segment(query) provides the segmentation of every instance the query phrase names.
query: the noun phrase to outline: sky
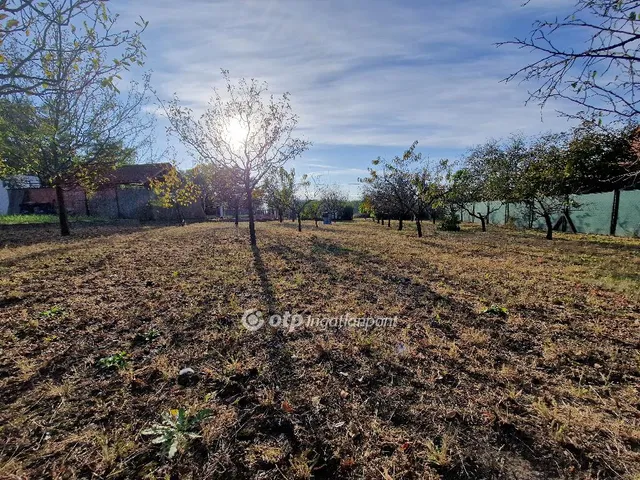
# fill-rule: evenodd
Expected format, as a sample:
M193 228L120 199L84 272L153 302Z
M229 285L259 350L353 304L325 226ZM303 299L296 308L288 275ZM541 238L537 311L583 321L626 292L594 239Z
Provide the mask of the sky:
M143 38L148 54L145 70L152 70L152 84L161 98L168 99L174 94L197 112L203 110L215 87L224 87L220 69L229 70L232 78L246 77L266 81L272 94L290 93L293 110L299 115L298 135L312 142L314 146L286 167L295 167L297 172L317 175L320 182L340 185L355 200L359 193L358 178L366 176L371 160L379 156L386 158L401 154L417 139L420 151L429 158L459 160L467 149L490 138L501 138L516 132L531 134L569 129L571 125L555 111L566 106L550 104L543 110L536 104L525 105L531 85L500 82L532 58L528 52L494 43L527 35L535 19L553 18L568 13L569 0L532 0L523 6L521 0L452 0L448 1L398 0L111 0L109 9L120 14L121 27L130 27L139 15L150 23ZM188 169L194 161L178 146L180 166ZM157 129L158 146L167 142L162 118Z

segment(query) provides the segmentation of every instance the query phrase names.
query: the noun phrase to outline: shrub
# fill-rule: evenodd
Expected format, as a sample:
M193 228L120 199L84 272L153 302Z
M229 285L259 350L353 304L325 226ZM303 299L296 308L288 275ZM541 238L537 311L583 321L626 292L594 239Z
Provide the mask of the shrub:
M353 206L351 205L344 205L340 211L339 216L339 220L344 221L349 221L353 220L354 210Z
M438 228L443 231L460 231L460 221L456 214L452 213L447 215L440 224Z

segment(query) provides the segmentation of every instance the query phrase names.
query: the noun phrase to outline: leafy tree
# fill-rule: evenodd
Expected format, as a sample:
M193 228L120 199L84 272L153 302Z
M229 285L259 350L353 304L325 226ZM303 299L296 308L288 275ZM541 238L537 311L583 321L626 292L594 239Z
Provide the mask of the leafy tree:
M66 77L79 69L90 68L91 74L81 76L84 81L73 84L76 91L81 91L97 81L108 87L115 88L114 81L120 77L121 72L135 65L142 65L146 52L139 36L148 26L143 19L136 23L137 29L118 30L117 25L118 16L111 13L104 0L0 0L0 96L16 94L43 95L57 91ZM107 59L109 52L118 52L114 59Z
M374 216L375 212L375 208L372 199L369 195L365 195L363 199L358 208L359 213L366 216L368 218Z
M201 191L197 184L193 180L192 176L179 172L175 164L159 178L151 179L150 183L150 187L156 197L153 201L154 205L164 208L174 208L181 223L181 225L185 226L185 219L181 207L187 207L198 201L201 195Z
M436 210L442 207L451 188L447 184L447 180L450 175L450 168L448 160L442 159L434 165L427 163L419 168L413 177L413 184L416 190L417 200L414 214L416 219L416 224L418 237L422 237L421 217L430 214L435 225L436 219Z
M253 192L266 177L309 148L310 142L293 137L299 118L293 113L287 92L277 99L272 96L265 100L268 90L267 84L241 79L236 85L232 84L228 72L223 70L223 77L227 84L227 100L217 92L200 118L195 118L191 109L181 106L177 96L164 108L171 126L170 131L178 137L198 162L211 164L228 170L244 188L249 216L250 241L252 246L256 245Z
M302 216L308 219L314 220L315 224L315 227L318 227L318 222L321 218L323 210L323 206L321 201L317 200L310 200L306 205L303 210Z
M547 229L546 239L553 239L553 230L552 215L563 214L572 208L580 207L570 196L575 193L575 183L572 179L568 164L568 156L566 152L566 136L561 134L548 134L537 140L530 148L529 155L523 158L514 192L514 196L529 206L533 215L544 218Z
M638 136L637 128L629 125L619 129L604 129L600 128L592 122L585 122L572 130L566 148L568 173L572 181L572 189L577 193L593 193L613 190L633 185L640 170L637 160L638 156L632 147Z
M320 202L322 206L322 213L328 215L330 219L337 219L340 211L345 202L348 200L348 196L336 185L324 185L319 187L320 198Z
M203 193L205 205L209 208L214 207L221 206L234 212L235 224L237 228L239 222L239 212L241 208L245 208L246 202L243 185L238 182L238 175L226 168L222 168L212 164L200 164L194 169L195 173L194 180L198 185Z
M491 214L499 210L505 202L511 201L513 195L514 183L520 158L524 152L524 140L520 137L512 137L506 145L502 145L498 142L493 140L481 145L474 147L466 157L463 168L453 174L451 189L448 195L449 201L458 208L481 221L482 231L486 232L486 224L489 220ZM485 202L486 209L477 209L476 204Z
M285 213L291 210L293 206L295 191L295 171L293 168L290 172L281 167L266 178L264 184L265 198L268 207L276 212L279 222L282 223Z

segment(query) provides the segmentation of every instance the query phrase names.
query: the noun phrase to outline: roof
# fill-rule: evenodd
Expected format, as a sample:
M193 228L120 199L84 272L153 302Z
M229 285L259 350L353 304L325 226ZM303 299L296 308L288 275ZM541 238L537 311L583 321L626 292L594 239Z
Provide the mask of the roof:
M115 185L128 184L144 184L162 175L173 167L170 163L152 163L150 164L143 164L125 165L118 168L109 174L107 176L105 184Z

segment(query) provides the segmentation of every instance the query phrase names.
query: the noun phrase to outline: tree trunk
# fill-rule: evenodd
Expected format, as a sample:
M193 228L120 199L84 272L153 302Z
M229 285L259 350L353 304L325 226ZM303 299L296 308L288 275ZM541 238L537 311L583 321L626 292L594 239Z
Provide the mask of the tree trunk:
M419 218L416 218L416 225L418 236L418 238L421 238L423 235L422 231L421 222Z
M253 188L247 188L247 203L249 219L249 224L250 242L251 246L257 246L257 242L256 237L254 215L252 194Z
M186 224L185 219L180 208L180 207L179 203L176 203L175 206L179 221L181 226L185 226Z
M236 205L235 210L235 227L238 228L239 222L239 207L240 206Z
M56 185L55 189L58 206L59 222L60 226L61 236L70 236L70 231L67 213L64 197L64 193L62 188L60 185Z
M301 222L301 215L299 214L297 215L298 227L298 231L300 232L302 231Z
M399 219L398 231L401 231L403 228L403 219L401 216Z
M278 210L278 215L279 223L283 223L283 214L282 210Z
M484 216L480 215L479 218L481 222L481 224L482 232L486 232L486 221Z
M553 230L553 226L550 215L546 213L545 212L544 217L547 228L547 230L546 239L551 240L552 240Z

